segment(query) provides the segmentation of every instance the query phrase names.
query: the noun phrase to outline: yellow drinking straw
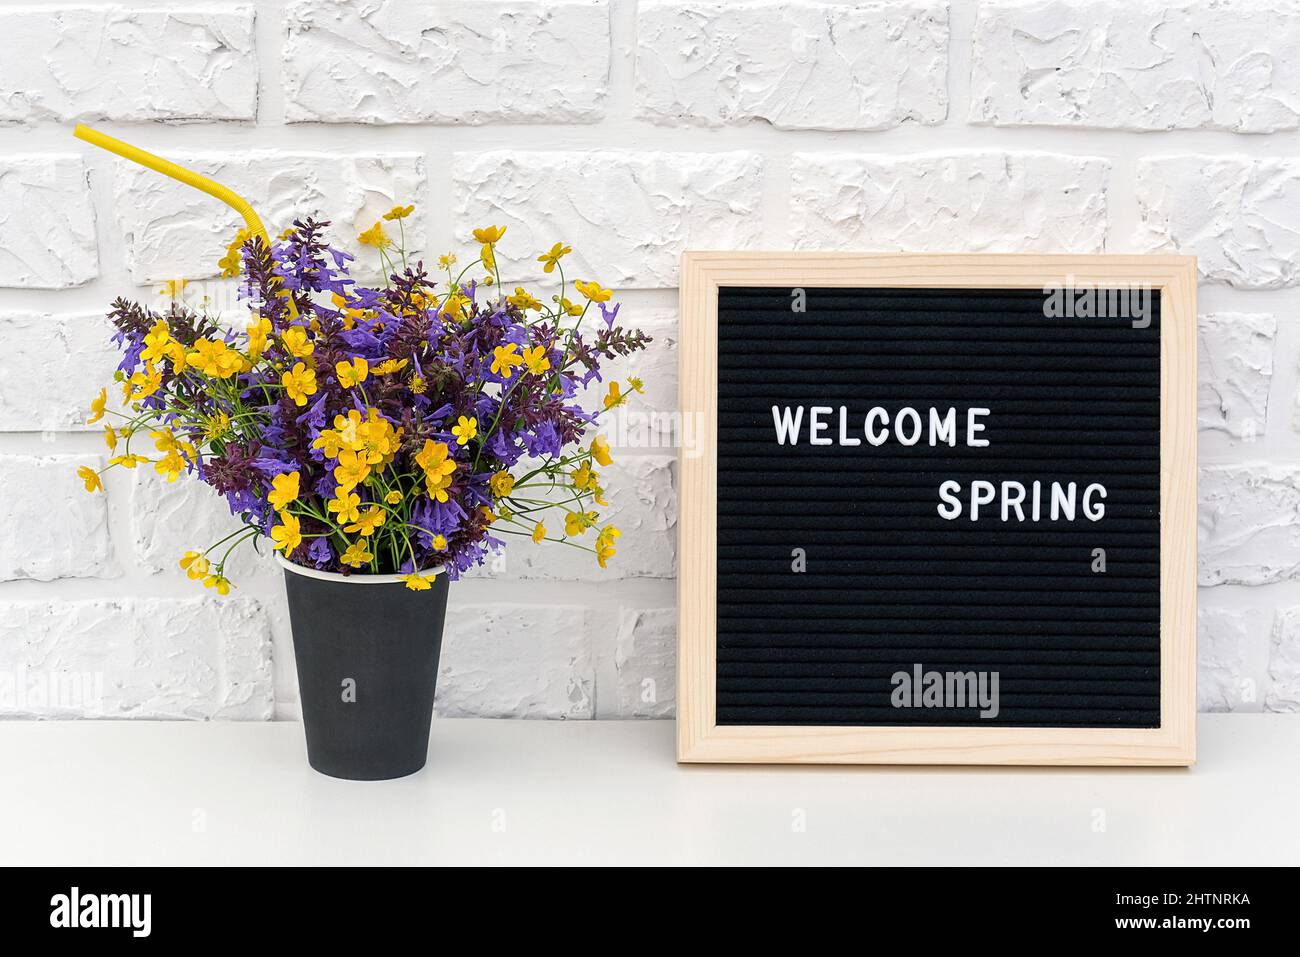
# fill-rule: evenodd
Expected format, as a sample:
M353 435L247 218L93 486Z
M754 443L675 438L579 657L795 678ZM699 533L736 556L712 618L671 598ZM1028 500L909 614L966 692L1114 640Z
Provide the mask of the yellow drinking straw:
M219 199L240 214L251 234L260 238L269 251L271 245L268 234L261 220L248 202L232 190L225 186L172 162L82 124L78 124L73 131L76 137L145 167L151 169ZM299 316L292 298L286 291L281 290L280 294L285 300L290 314L294 319Z

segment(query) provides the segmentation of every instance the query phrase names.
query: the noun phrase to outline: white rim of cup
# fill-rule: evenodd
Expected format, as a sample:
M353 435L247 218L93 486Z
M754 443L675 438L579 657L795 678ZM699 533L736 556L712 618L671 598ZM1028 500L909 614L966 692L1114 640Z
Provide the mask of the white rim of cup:
M277 551L274 556L278 564L286 570L302 576L325 581L331 581L355 584L383 584L404 583L405 576L400 574L357 574L347 575L310 568L290 562ZM440 565L433 568L419 570L422 575L440 575L446 571L446 565Z

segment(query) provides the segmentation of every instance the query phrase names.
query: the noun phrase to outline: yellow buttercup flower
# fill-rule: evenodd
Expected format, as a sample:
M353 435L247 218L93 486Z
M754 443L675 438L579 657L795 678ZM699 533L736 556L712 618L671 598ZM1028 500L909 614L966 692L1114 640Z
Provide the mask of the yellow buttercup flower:
M424 377L414 373L407 381L407 387L414 395L423 395L427 390L427 382Z
M596 543L596 555L600 568L606 568L608 559L614 556L616 552L613 543L617 538L621 536L621 532L615 527L611 525L605 527L598 535Z
M277 512L281 524L274 526L271 532L271 536L276 550L282 550L287 556L301 544L302 540L301 529L299 520L296 516L286 512Z
M281 337L284 347L293 357L304 358L312 354L314 350L314 342L310 341L307 330L300 326L292 326L285 330Z
M511 378L512 368L524 364L525 360L518 353L518 346L512 342L502 346L495 347L493 351L493 361L489 370L495 374L500 374L503 379L507 380Z
M584 490L594 485L596 477L589 464L585 463L579 468L570 473L574 487L580 490Z
M434 534L431 541L432 548L436 551L444 551L447 547L447 541L444 535L438 534Z
M408 359L393 359L389 358L374 366L371 372L378 376L391 374L403 370L408 364Z
M242 267L241 249L248 240L250 233L242 227L228 246L225 254L218 263L223 278L232 278L238 276Z
M447 444L426 439L423 448L414 458L415 464L424 472L428 494L441 503L449 500L447 489L451 486L452 478L457 469L456 463L448 457L449 448Z
M592 281L586 281L578 280L574 282L575 288L584 296L591 301L599 303L609 301L612 296L612 291L601 287L599 283Z
M318 391L314 370L306 368L305 363L297 362L290 371L281 375L281 382L288 396L299 406L306 406L307 398Z
M345 526L344 531L351 533L360 533L364 538L373 534L379 526L383 525L386 519L386 513L377 506L373 506L360 514L355 522Z
M413 204L404 206L396 205L388 212L383 215L383 219L390 221L394 221L406 218L413 213L415 207Z
M360 497L356 494L340 489L337 497L327 502L327 511L337 515L337 522L341 524L355 522L359 516Z
M230 581L222 575L215 574L207 576L203 580L203 584L205 588L215 588L218 594L222 596L228 595L231 587Z
M283 509L288 505L298 499L300 492L300 472L295 471L290 473L283 473L274 477L272 481L272 489L268 495L268 501L277 511Z
M576 317L582 314L584 310L582 306L577 305L566 298L560 297L558 302L562 310L570 317Z
M490 226L488 227L473 229L473 236L476 241L482 244L492 244L500 241L506 232L507 226Z
M628 382L633 391L640 393L644 393L644 386L643 382L640 378L633 376L629 376Z
M582 535L589 528L593 526L598 517L595 512L566 512L565 527L565 534L569 536Z
M453 253L448 253L438 258L437 263L439 270L448 271L457 263L457 256Z
M372 560L374 556L366 548L365 540L363 539L349 545L339 558L342 562L354 568L358 567Z
M493 246L489 244L485 244L481 247L480 254L480 259L485 269L489 270L489 274L483 278L483 283L490 286L493 282L493 278L490 272L496 269L495 255Z
M203 435L206 440L211 441L220 439L228 434L231 428L231 421L229 415L223 410L205 418L203 425Z
M147 457L136 454L126 454L115 456L109 459L109 465L120 466L127 469L134 469L139 463L146 463L149 461Z
M209 563L200 552L191 550L184 553L178 564L182 570L186 570L188 578L195 579L200 578L207 574Z
M525 348L523 352L523 362L528 372L535 375L539 375L549 370L551 366L546 347L538 346Z
M506 471L502 470L495 473L491 476L489 483L490 489L494 496L501 498L510 495L515 483L515 479Z
M538 521L533 530L531 537L534 543L540 543L544 540L546 533L546 528L543 522Z
M165 476L167 482L174 482L186 468L186 463L177 450L173 449L155 463L155 472Z
M139 355L143 361L156 363L168 356L168 346L174 341L169 330L168 324L163 320L157 320L144 338L144 348Z
M370 464L366 462L365 458L350 450L342 450L339 455L333 474L341 490L349 491L365 480L371 472Z
M603 399L604 409L609 410L622 404L626 401L627 396L621 393L621 388L617 381L609 382L608 393Z
M124 402L131 402L149 397L161 387L161 373L152 366L147 366L146 370L133 373L123 384Z
M508 297L508 301L521 310L533 310L540 311L543 303L521 287L516 287L514 295Z
M400 491L393 491L384 496L384 500L386 504L393 505L400 503L404 497Z
M255 362L262 356L267 347L272 327L270 321L264 318L255 318L248 323L246 328L247 344L247 352L250 358Z
M104 429L104 435L105 443L110 451L115 451L118 443L118 436L116 431L111 424L105 424Z
M235 375L243 370L243 359L237 351L230 348L224 341L203 338L195 341L193 350L187 356L189 363L204 374L216 379L224 379Z
M379 249L389 247L393 245L392 241L383 230L382 223L377 221L371 228L359 234L357 238L359 243Z
M603 467L609 467L612 463L612 458L610 454L610 447L607 440L602 436L596 436L593 440L590 447L590 451L593 457L598 464Z
M350 361L343 361L336 363L335 370L340 385L345 388L350 388L358 386L368 378L369 370L367 360L357 356Z
M87 466L80 466L77 470L77 475L83 482L86 491L92 493L98 491L103 491L103 485L99 474L94 470Z
M458 445L465 445L471 440L477 436L477 419L473 417L459 416L457 425L452 428L452 433L456 438Z
M106 389L101 389L100 394L91 402L91 415L87 420L87 424L93 424L102 419L105 413L107 398L107 394Z
M402 577L405 587L410 590L417 591L428 590L432 587L431 582L436 579L436 575L432 575L424 577L417 573L412 573Z
M557 241L550 250L537 258L537 261L544 264L544 272L548 274L553 272L560 258L572 252L572 248Z

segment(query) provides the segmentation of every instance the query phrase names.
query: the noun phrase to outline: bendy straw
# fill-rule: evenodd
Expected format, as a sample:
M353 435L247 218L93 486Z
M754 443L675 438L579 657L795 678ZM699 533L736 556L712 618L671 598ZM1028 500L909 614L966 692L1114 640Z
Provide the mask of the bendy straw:
M271 245L266 229L257 214L246 200L227 187L182 166L82 124L78 124L73 131L77 138L176 180L221 200L241 215L250 233L260 238L269 251ZM287 292L281 292L291 316L297 319L298 313L292 298Z

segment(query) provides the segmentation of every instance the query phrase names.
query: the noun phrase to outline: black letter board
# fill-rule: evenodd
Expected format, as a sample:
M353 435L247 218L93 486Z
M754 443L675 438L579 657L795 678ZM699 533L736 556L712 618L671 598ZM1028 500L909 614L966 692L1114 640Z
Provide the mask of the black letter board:
M950 760L1071 763L1189 763L1193 621L1194 591L1192 564L1194 509L1194 373L1194 278L1185 259L1170 257L853 257L700 254L707 277L683 278L683 350L703 345L690 329L707 325L708 388L698 390L699 356L683 356L683 411L700 413L704 450L683 449L681 722L700 721L704 739L742 744L735 756L683 753L683 760ZM696 608L685 577L705 572L712 580L711 609ZM693 498L700 465L713 473L706 519ZM700 631L708 631L708 673L689 679ZM699 568L700 520L711 522L712 561ZM838 265L830 283L817 273Z

